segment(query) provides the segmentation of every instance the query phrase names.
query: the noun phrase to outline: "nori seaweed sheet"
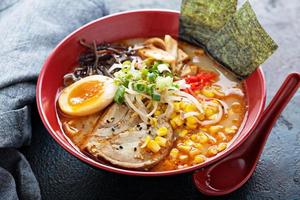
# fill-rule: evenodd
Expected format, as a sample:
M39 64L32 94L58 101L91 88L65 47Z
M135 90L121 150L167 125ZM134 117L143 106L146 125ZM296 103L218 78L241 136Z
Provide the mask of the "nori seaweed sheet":
M179 35L181 39L194 44L197 45L205 46L209 40L211 36L218 32L219 29L223 27L229 18L236 12L237 0L183 0L181 7L180 23L179 30Z
M245 78L255 71L255 69L267 59L278 47L277 45L264 29L262 27L258 21L254 12L251 7L250 3L247 1L229 21L225 24L223 28L219 30L216 34L212 36L206 46L206 48L210 55L223 65L228 68L237 75L241 79Z
M182 2L179 29L179 35L180 39L201 47L205 48L208 53L219 63L234 73L239 79L244 79L254 72L258 66L264 62L278 47L277 45L259 23L253 10L249 2L247 0L242 7L236 12L236 8L237 0L183 0Z

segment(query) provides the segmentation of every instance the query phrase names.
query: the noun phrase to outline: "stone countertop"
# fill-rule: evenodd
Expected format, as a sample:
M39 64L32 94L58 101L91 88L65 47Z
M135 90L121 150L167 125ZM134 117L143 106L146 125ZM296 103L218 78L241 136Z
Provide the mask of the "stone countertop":
M21 149L29 161L35 173L40 184L43 199L117 199L206 199L286 199L293 200L300 199L300 92L298 92L281 115L272 131L255 172L249 181L240 189L226 196L218 198L209 198L200 194L193 185L191 174L186 174L167 177L133 177L111 173L94 168L80 161L65 151L51 138L41 121L35 108L32 113L33 131L32 146ZM251 4L256 12L259 20L274 39L279 44L279 48L276 52L263 66L267 83L267 103L270 101L288 73L295 71L300 71L300 0L252 0ZM153 0L149 1L133 0L129 2L118 0L107 0L108 3L114 3L110 11L111 12L140 8L166 8L179 10L180 0L164 1Z

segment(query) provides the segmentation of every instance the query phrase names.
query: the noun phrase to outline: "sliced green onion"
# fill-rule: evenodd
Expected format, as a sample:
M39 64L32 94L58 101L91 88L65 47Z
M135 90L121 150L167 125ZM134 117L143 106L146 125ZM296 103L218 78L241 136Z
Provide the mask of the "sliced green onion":
M141 83L138 83L134 84L134 85L133 89L138 92L146 92L147 86Z
M152 69L157 70L158 66L159 65L163 63L160 61L155 61L152 67Z
M155 84L151 84L149 85L148 85L146 89L146 93L151 96L152 96L153 92L154 92Z
M155 73L151 72L149 74L148 72L147 79L148 81L153 82L156 80L157 76Z
M119 86L116 92L114 97L114 101L119 104L122 104L124 101L125 88L122 84L121 86Z
M144 77L148 77L147 76L149 72L148 69L143 69L142 68L141 73Z
M161 97L161 95L155 92L153 94L152 92L151 98L152 96L152 100L156 101L160 101Z

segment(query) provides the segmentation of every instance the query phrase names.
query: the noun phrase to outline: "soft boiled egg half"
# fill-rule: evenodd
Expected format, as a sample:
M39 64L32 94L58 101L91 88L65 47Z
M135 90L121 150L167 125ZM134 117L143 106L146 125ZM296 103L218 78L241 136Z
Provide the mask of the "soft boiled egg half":
M102 110L110 104L113 100L117 88L113 82L112 78L100 75L93 75L84 78L63 89L59 97L58 102L60 109L65 113L69 115L76 116L84 116L95 113Z

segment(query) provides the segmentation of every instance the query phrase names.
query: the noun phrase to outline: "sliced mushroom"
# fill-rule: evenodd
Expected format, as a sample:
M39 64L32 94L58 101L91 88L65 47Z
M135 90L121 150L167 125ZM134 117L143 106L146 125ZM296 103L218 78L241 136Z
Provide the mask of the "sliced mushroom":
M177 55L178 45L177 41L170 36L171 35L166 35L164 39L165 43L166 51L174 57L177 58Z
M145 48L138 51L139 55L144 58L152 58L156 60L160 60L169 63L175 62L175 57L170 54L167 52L161 49L154 47L150 48Z
M186 61L189 57L182 49L178 48L177 55L177 63L178 63Z
M177 68L177 60L176 62L177 58L177 55L178 45L177 41L170 36L171 35L165 35L164 42L165 40L166 51L176 59L172 62L171 63L172 70L173 72L177 72L178 71Z
M195 65L190 65L186 64L186 66L185 64L181 72L181 76L184 77L190 75L196 75L198 71L198 69L199 67Z
M144 44L147 46L151 46L151 45L155 47L159 48L163 50L167 50L166 49L165 43L162 39L156 37L152 38L151 38L145 41Z
M166 62L170 64L173 72L178 74L181 70L184 64L183 62L187 60L188 56L182 49L178 48L178 42L169 35L166 35L163 41L162 39L156 37L154 38L150 38L143 43L147 46L144 48L139 50L138 53L141 57L146 58L151 58L156 60L160 60L164 62Z

